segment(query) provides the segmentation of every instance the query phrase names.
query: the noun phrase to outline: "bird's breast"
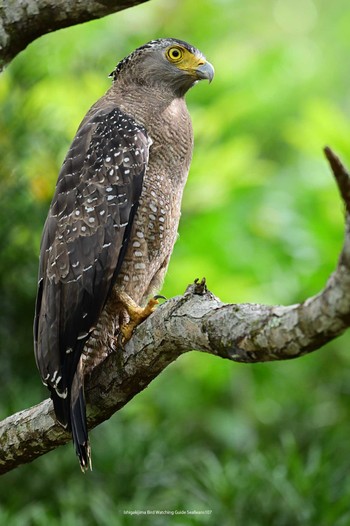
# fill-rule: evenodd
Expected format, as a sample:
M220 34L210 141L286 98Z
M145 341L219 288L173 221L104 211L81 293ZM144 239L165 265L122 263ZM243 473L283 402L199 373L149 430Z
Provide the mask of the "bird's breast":
M147 128L147 132L152 142L149 154L149 160L143 183L143 187L137 212L135 217L129 242L125 257L116 286L124 290L136 301L141 301L148 288L149 284L159 270L168 261L177 237L177 233L181 210L181 203L183 191L187 179L192 153L193 142L191 122L183 99L171 104L161 113L152 117Z

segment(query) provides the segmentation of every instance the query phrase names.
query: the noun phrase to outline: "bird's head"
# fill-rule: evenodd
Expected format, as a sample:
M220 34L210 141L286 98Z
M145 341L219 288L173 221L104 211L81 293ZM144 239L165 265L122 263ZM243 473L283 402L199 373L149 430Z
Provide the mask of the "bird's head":
M175 96L181 97L198 81L204 79L211 81L214 75L214 68L206 59L204 55L196 48L181 40L170 38L154 40L138 48L118 64L116 68L111 74L115 82L122 82L125 74L130 82L131 78L136 84L151 86L156 86L173 92Z

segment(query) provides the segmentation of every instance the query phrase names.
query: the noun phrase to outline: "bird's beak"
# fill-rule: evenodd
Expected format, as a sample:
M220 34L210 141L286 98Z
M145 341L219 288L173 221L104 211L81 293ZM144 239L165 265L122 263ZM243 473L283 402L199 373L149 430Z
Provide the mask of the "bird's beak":
M213 66L209 62L205 62L205 63L200 65L196 68L195 73L198 79L200 80L205 79L209 80L209 84L211 82L214 76L215 71Z

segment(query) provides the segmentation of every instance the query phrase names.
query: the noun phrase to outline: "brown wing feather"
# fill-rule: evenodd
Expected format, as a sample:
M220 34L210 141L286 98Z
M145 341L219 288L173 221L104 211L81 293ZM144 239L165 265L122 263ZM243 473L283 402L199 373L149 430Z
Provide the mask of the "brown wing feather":
M35 337L35 356L43 381L51 390L54 398L69 399L71 386L85 342L96 323L106 301L110 289L121 265L142 188L143 178L148 161L149 141L146 130L117 108L107 108L88 115L79 129L62 167L42 238L40 257L39 282L34 329ZM61 414L57 414L58 419L70 427L68 408Z

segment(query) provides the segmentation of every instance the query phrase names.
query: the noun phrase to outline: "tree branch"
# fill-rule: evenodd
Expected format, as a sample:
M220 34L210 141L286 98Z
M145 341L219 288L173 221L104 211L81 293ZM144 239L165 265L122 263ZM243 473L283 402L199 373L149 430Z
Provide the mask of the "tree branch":
M224 304L206 289L205 280L190 285L184 295L170 299L136 329L134 334L123 350L110 354L92 373L86 380L86 394L88 405L88 424L91 429L110 417L143 389L172 362L182 354L193 349L205 352L237 362L252 363L295 358L314 351L342 333L350 324L350 176L340 161L329 148L325 148L325 153L330 164L346 208L346 233L343 248L336 269L321 292L302 303L289 306L272 306L253 304ZM13 415L0 422L0 473L4 473L24 463L30 462L41 455L70 440L70 436L55 421L51 400L45 400L41 404Z
M112 13L140 4L149 0L86 0L82 1L62 0L4 0L0 5L0 70L30 43L37 38L49 32L105 16Z

